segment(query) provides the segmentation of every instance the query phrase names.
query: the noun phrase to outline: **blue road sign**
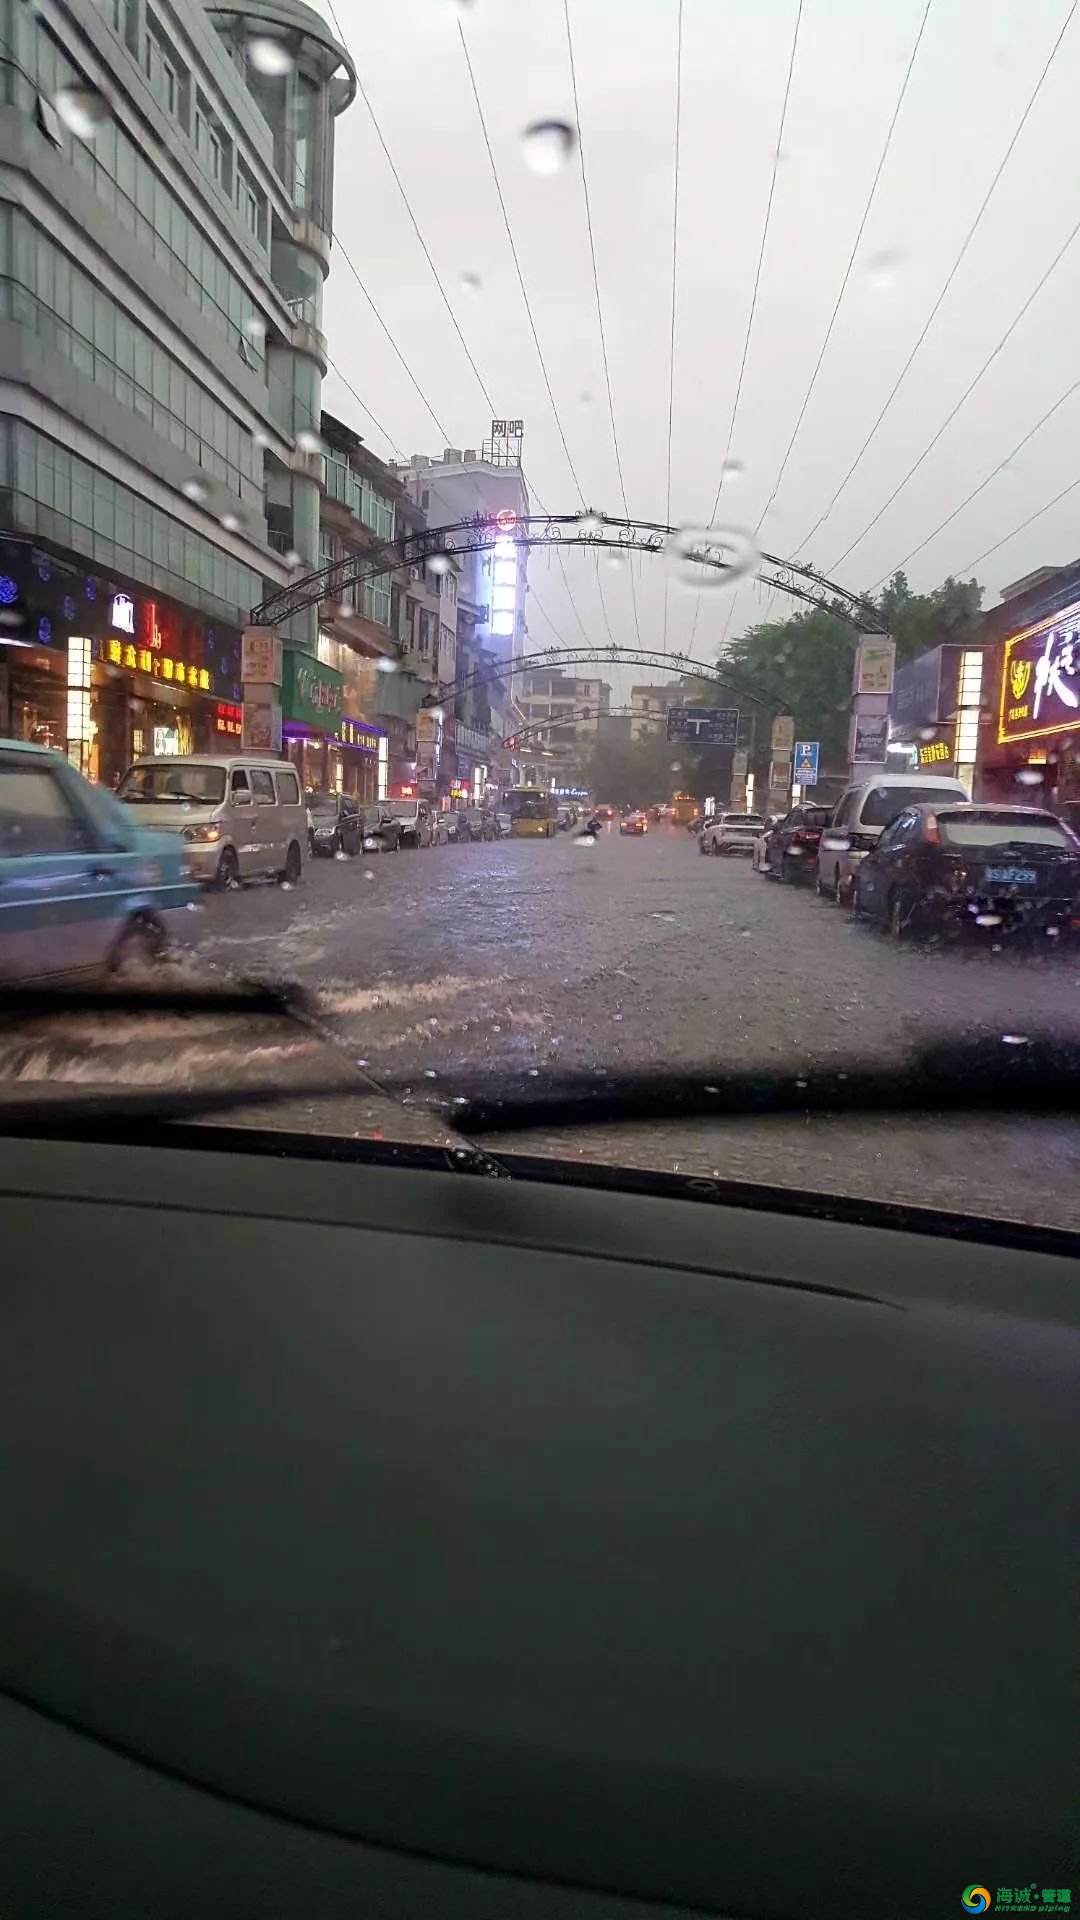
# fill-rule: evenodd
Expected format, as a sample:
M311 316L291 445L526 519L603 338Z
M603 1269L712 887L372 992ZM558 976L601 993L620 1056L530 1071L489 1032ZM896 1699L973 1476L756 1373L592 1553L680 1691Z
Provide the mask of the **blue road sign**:
M739 710L694 708L670 708L667 715L667 737L669 741L682 741L703 745L735 746L738 742Z
M820 743L816 741L804 742L795 743L792 779L795 783L802 786L817 784L819 775L819 765Z

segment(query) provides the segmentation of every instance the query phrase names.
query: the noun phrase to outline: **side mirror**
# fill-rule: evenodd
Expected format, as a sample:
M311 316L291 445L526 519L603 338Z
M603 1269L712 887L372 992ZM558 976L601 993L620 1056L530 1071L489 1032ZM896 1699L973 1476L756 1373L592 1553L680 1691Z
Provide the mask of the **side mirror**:
M850 851L852 843L850 837L840 834L834 834L827 831L823 836L820 844L822 851L840 853Z

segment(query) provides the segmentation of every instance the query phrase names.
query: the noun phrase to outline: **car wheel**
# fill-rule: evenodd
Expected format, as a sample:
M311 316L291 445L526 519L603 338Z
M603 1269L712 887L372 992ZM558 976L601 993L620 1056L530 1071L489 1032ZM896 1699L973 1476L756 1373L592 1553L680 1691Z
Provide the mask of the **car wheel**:
M829 890L823 880L819 866L815 873L815 891L819 897L824 899L829 897Z
M281 883L294 886L299 882L302 872L302 861L300 845L294 841L290 843L287 851L285 865L280 871L278 877Z
M699 840L699 854L704 855L708 854L708 847L703 836Z
M127 922L114 948L108 965L111 976L132 984L147 980L160 963L165 945L161 929L149 918L140 918Z
M222 851L219 859L215 876L215 886L220 890L233 890L239 887L240 879L238 860L235 850L227 845Z

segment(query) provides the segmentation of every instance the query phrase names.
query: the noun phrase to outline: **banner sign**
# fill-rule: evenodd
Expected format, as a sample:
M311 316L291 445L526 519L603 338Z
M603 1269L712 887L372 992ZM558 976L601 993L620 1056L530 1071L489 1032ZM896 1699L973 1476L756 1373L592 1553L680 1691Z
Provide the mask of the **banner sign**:
M700 745L734 746L738 739L740 710L674 707L667 712L667 740Z
M1080 602L1004 642L999 704L998 743L1002 744L1043 737L1080 728Z

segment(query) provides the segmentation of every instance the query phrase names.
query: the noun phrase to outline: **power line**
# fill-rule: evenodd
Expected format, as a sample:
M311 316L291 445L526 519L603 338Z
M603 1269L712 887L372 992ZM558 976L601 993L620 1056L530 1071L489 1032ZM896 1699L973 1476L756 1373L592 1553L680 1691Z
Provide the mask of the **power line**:
M1080 479L1077 479L1058 492L1055 496L1015 526L1007 533L960 569L957 577L961 577L1003 546L1080 487Z
M755 528L755 534L759 531L778 493L822 366L877 192L932 6L934 0L926 0L925 7L858 227L818 356L802 402L773 487Z
M584 148L584 139L578 90L574 47L568 0L564 0L564 13L575 119L578 136L578 153L582 182L586 223L602 357L602 362L618 481L624 515L628 520L630 516L616 425L612 386L598 276L597 260ZM632 566L629 571L635 629L639 647L641 639L634 572Z
M844 562L879 521L929 455L994 362L1053 274L1080 231L1080 221L1078 221L1031 293L1026 296L1009 326L924 449L864 528L830 567L830 572Z
M973 221L925 322L893 386L862 445L824 510L795 549L796 557L828 517L856 471L891 407L894 399L925 339L963 261L1046 79L1080 0L1072 0L1068 13Z
M404 464L404 455L392 437L363 400L353 384L331 357L327 354L328 365L352 395L369 421L383 437L386 443L402 464Z
M1012 448L938 525L876 582L870 591L874 592L908 565L910 561L928 545L979 496L1041 429L1080 388L1080 379L1076 379L1061 395L1058 399Z
M671 525L671 476L677 297L679 190L680 173L682 76L683 0L677 0L675 82L675 113L673 151L673 190L668 409L667 424L665 517L666 524ZM665 573L663 617L663 644L667 645L669 582Z
M769 230L797 50L804 0L798 0L780 117L777 131L769 189L736 388L735 396L716 493L709 517L709 526L715 521L736 425L752 333ZM700 590L696 601L690 636L690 646L694 641L701 605ZM725 636L734 606L732 601L724 631Z

